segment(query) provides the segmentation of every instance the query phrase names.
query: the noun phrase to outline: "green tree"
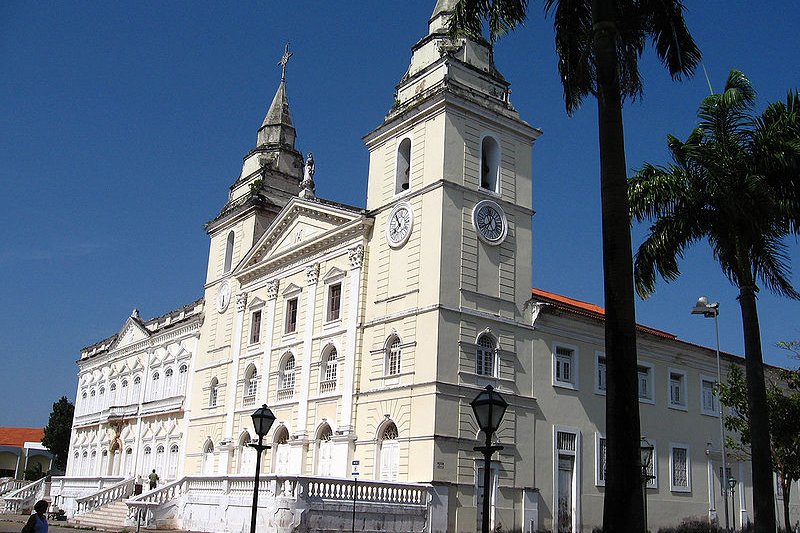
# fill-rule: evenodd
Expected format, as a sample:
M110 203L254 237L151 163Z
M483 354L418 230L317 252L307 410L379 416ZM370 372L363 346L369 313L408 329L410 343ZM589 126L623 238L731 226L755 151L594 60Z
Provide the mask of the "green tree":
M639 451L640 437L633 274L622 107L625 99L640 96L644 90L637 65L648 39L652 41L655 51L674 79L691 75L700 59L700 53L685 24L683 16L684 6L680 0L544 0L545 12L553 14L556 46L567 112L571 115L589 94L596 97L598 110L605 317L605 343L607 359L606 431L608 452L607 477L605 490L603 527L606 532L643 531L644 524ZM483 22L487 20L491 41L524 22L529 0L439 0L439 4L449 2L454 8L451 29L476 36L482 34Z
M667 142L674 162L666 166L644 165L628 183L632 216L639 222L649 221L653 224L636 254L635 273L637 292L646 299L655 289L657 275L669 282L680 275L678 262L687 246L706 239L725 276L738 288L743 328L748 406L752 424L752 460L755 524L759 531L775 532L774 500L769 440L769 421L756 297L758 281L775 293L794 298L800 297L792 286L785 237L799 232L800 223L800 94L790 93L786 102L772 103L760 116L752 114L756 94L749 81L740 71L732 70L723 92L703 99L698 112L699 124L684 142L670 135Z
M770 446L773 462L773 469L778 475L783 495L784 527L785 531L792 531L789 513L790 491L792 481L800 479L800 426L796 423L800 418L800 392L787 387L787 379L797 379L800 375L797 371L784 371L779 373L783 386L771 382L767 388L767 402L769 413L770 435ZM739 366L732 366L727 383L719 385L721 402L732 409L731 414L725 417L725 425L727 429L738 433L738 438L728 437L726 443L728 447L748 454L752 436L751 418L747 397L747 387Z
M58 401L54 403L47 426L44 429L44 436L41 443L55 456L54 463L54 467L59 470L65 470L66 468L74 411L74 405L63 395Z

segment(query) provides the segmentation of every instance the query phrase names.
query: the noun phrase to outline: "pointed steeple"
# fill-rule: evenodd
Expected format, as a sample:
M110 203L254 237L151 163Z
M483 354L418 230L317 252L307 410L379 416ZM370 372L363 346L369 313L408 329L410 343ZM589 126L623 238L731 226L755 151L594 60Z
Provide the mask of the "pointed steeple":
M285 80L282 79L262 124L258 131L257 144L255 148L282 146L294 149L294 145L296 136L296 132L293 127L288 100L286 94Z
M450 15L455 11L455 6L458 0L437 0L436 5L429 21L429 36L438 33L446 33L448 29L449 19Z

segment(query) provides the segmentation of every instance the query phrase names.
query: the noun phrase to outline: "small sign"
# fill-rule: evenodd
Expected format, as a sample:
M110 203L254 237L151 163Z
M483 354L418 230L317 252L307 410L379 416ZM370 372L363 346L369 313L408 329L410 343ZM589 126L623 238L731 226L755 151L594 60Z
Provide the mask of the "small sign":
M352 471L351 475L354 476L359 476L360 474L358 470L359 470L360 461L358 460L353 460L352 463Z
M353 460L352 463L353 466L357 466L360 465L360 461L358 460Z

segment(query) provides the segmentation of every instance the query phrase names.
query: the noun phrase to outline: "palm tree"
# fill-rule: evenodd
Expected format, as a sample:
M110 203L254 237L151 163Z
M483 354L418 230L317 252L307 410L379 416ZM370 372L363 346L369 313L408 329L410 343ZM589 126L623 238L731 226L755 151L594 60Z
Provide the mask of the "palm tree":
M622 108L624 99L640 96L643 90L638 64L647 40L651 40L658 56L675 80L692 74L700 59L700 53L685 24L681 0L544 0L546 12L553 13L556 45L567 113L572 114L589 94L597 97L599 132L605 318L605 346L607 357L606 431L608 455L603 524L604 532L643 532L644 524L639 446L640 439L633 273ZM471 35L481 35L483 20L487 20L492 41L525 21L528 0L457 0L451 27Z
M657 275L669 281L679 276L678 260L689 245L707 239L725 275L739 290L746 362L746 378L750 419L755 521L758 531L775 532L775 522L768 412L756 299L758 281L775 293L797 299L800 295L791 285L785 236L800 232L800 94L790 93L786 102L771 104L761 116L752 115L756 92L742 72L733 70L728 77L724 92L706 97L698 110L699 124L685 142L668 135L668 145L674 163L667 166L644 165L629 182L629 198L633 217L639 222L652 221L652 225L636 256L635 269L636 289L643 298L655 291Z

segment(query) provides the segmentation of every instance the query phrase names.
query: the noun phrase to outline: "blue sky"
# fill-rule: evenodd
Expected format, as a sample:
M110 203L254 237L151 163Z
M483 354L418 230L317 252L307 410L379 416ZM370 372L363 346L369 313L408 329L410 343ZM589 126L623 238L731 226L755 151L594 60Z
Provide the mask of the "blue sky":
M2 237L0 241L0 322L3 393L0 397L0 426L44 426L53 403L63 394L74 400L79 350L118 331L134 306L148 319L201 297L209 244L202 225L218 212L262 121L281 74L277 64L287 39L295 55L289 65L287 88L301 152L315 152L317 195L362 207L365 202L368 157L360 138L377 126L392 105L394 87L409 65L411 45L425 35L434 0L338 2L273 0L257 2L0 2L0 168ZM566 116L556 67L551 20L544 20L541 2L532 2L530 23L496 45L495 62L512 85L512 101L526 120L544 131L534 148L534 286L603 305L595 100L589 99L573 118ZM778 0L765 9L743 1L690 2L687 22L702 50L713 87L720 90L731 67L745 71L759 92L759 105L782 98L798 84L797 34L800 11L792 1ZM682 340L712 346L713 322L688 313L700 294L720 302L721 349L742 354L741 317L735 293L702 243L686 253L680 281L660 285L650 301L637 301L637 321L677 334ZM665 136L669 132L685 138L695 123L695 110L709 89L703 74L683 83L672 82L649 50L642 64L645 98L625 106L628 168L666 161ZM800 338L799 303L761 292L759 304L765 358L769 363L798 366L773 346L778 340ZM790 239L795 272L800 247Z

